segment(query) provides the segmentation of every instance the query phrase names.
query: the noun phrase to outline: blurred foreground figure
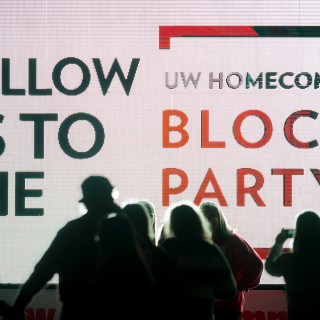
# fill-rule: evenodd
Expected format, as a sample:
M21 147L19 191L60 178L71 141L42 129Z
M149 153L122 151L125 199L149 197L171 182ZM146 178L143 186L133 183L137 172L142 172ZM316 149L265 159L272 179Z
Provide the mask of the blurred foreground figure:
M173 311L175 315L174 319L197 320L210 320L214 319L214 312L212 303L214 296L224 299L230 299L236 294L236 284L230 268L229 264L219 248L215 244L209 243L210 239L206 237L206 233L199 215L192 204L179 204L171 210L170 219L167 225L169 233L167 239L161 241L161 246L171 255L174 265L174 276L175 282L173 288L168 288L168 291L175 291L174 306Z
M153 296L150 302L149 308L157 311L149 315L154 319L168 319L170 308L171 299L168 295L168 289L172 286L173 268L171 258L163 248L156 246L154 242L154 233L149 231L152 227L153 230L152 220L148 218L150 214L146 209L145 201L143 206L141 201L126 205L123 209L124 213L132 223L138 234L138 238L146 257L150 263L155 277L155 286L153 292Z
M42 289L55 273L59 275L59 292L62 305L61 320L80 319L91 319L91 310L87 303L88 297L92 294L88 288L96 266L97 258L97 252L94 238L97 222L102 215L121 210L119 206L115 204L112 195L113 187L107 178L100 176L89 176L81 185L83 197L79 202L83 202L88 210L86 214L69 222L59 231L49 247L35 267L33 272L21 289L14 303L14 309L17 314L22 314L34 295Z
M130 220L123 214L111 214L100 221L98 226L96 240L100 255L100 259L93 278L91 295L91 303L93 312L91 318L92 320L99 319L120 320L137 319L145 320L154 318L155 309L150 308L154 293L155 281L151 264L142 247L138 236Z
M225 218L220 208L214 203L210 201L201 203L200 209L211 225L212 238L213 242L219 246L229 262L234 276L237 283L237 294L232 300L226 301L214 301L214 307L216 318L216 320L240 320L243 312L245 300L244 292L255 287L259 284L263 269L263 261L252 247L248 243L246 240L236 233L229 227Z
M156 217L155 208L153 204L153 203L148 200L141 200L137 203L143 208L147 215L149 224L151 225L149 232L149 238L155 243L155 237L156 229L155 231Z
M293 246L293 252L282 252L284 242L288 239L288 235L283 228L277 236L275 242L265 263L265 268L268 273L273 276L283 276L286 284L287 306L288 311L287 316L287 320L313 320L320 319L320 218L315 212L307 211L299 215L296 224Z

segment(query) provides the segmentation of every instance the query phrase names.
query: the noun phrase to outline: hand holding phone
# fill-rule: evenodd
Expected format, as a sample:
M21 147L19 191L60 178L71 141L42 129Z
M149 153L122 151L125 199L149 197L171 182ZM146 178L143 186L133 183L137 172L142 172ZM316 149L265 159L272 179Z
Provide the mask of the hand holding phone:
M283 229L283 233L286 239L287 238L293 238L294 236L294 234L295 230L293 229Z
M283 245L283 244L287 239L295 237L294 236L295 229L284 229L284 227L278 235L277 235L276 239L276 243Z

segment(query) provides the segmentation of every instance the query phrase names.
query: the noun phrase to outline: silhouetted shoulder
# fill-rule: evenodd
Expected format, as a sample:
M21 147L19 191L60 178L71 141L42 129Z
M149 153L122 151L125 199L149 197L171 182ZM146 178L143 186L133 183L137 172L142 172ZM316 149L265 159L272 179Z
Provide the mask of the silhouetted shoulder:
M151 249L154 256L158 258L160 260L166 261L170 261L170 257L168 253L165 249L165 248L161 246L157 246L153 245Z
M241 245L245 247L249 246L251 247L247 241L240 235L236 233L232 233L232 235L231 235L227 238L229 243L232 244L238 244L240 247Z
M205 241L201 241L190 243L183 243L175 238L169 238L163 242L161 246L172 256L178 255L201 256L199 257L212 256L221 258L224 260L226 260L222 252L218 246L214 244Z

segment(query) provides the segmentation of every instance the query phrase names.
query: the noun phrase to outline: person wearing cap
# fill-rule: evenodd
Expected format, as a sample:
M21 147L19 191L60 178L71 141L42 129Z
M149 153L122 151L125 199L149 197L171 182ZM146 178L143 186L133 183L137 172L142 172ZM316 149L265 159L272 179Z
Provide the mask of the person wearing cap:
M87 209L87 213L80 217L68 222L65 226L60 229L49 247L36 265L32 273L28 279L22 286L14 303L13 308L16 315L23 314L24 310L35 294L39 292L55 274L59 274L59 296L62 304L60 320L73 319L90 319L90 306L88 297L91 293L89 289L91 280L97 260L96 244L94 240L97 223L102 217L109 213L120 212L121 208L115 203L112 195L113 187L109 180L102 176L91 176L84 180L81 186L83 197L78 201L83 203Z

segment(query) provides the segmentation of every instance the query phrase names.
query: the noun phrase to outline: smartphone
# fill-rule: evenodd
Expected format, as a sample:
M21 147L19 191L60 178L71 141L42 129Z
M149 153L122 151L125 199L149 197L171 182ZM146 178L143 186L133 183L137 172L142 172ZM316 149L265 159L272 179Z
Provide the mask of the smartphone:
M293 229L284 229L284 233L287 238L293 238L294 236L294 234L295 230Z

